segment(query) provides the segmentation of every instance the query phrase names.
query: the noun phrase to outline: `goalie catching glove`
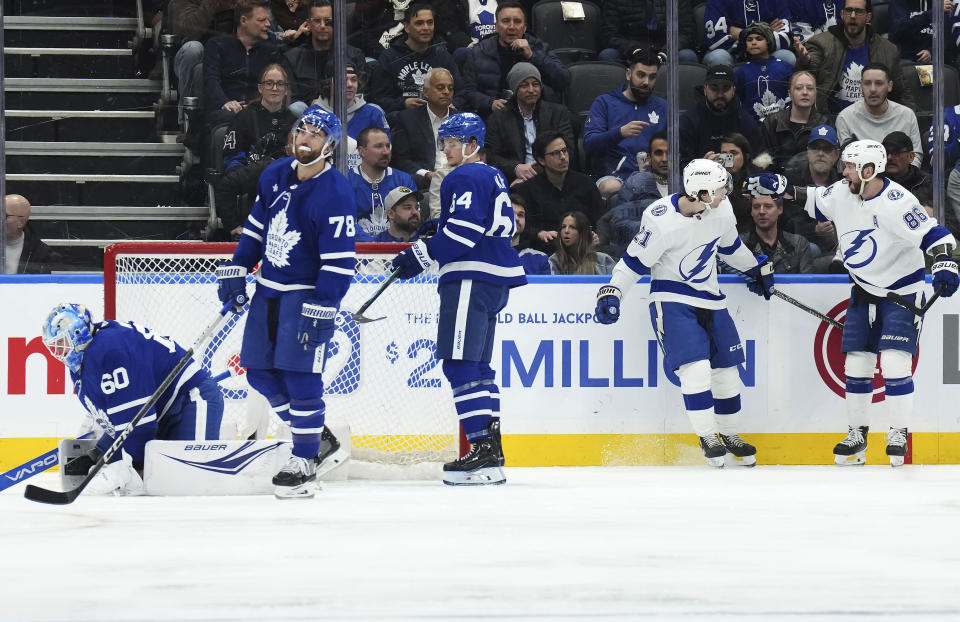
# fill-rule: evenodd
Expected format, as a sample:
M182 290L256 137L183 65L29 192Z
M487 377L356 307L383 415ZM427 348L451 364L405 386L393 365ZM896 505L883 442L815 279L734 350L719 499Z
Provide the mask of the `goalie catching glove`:
M323 306L315 302L303 302L297 336L299 342L306 348L316 348L325 344L334 335L336 308Z
M215 273L218 283L218 296L222 304L230 304L235 313L241 313L247 301L246 286L246 277L247 271L245 267L225 263L216 268Z
M419 239L417 242L397 255L392 261L392 268L395 270L400 269L399 278L406 279L412 278L423 272L430 264L432 260L430 256L426 243Z
M603 324L612 324L618 321L620 314L620 303L622 295L620 289L614 286L608 285L600 288L597 295L596 315L599 322Z

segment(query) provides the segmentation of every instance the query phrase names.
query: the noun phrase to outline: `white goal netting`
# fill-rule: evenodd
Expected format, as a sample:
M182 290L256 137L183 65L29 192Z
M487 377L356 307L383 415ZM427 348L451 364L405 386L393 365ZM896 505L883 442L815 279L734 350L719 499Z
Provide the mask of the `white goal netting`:
M458 456L459 430L451 395L435 357L436 324L439 299L436 290L436 275L428 273L409 281L394 281L364 315L382 320L358 325L351 317L389 275L389 261L402 246L396 245L358 244L357 273L336 317L336 333L328 346L323 376L328 422L350 426L353 459L368 462L406 465L427 462L446 462ZM105 255L105 317L138 322L189 347L220 307L213 272L218 262L233 255L233 244L171 243L128 243L111 246ZM223 436L248 436L254 429L267 436L283 436L284 427L247 383L239 364L242 332L246 319L246 313L230 322L194 355L215 376L231 369L236 374L220 382L226 404ZM248 276L248 292L254 290L254 276Z

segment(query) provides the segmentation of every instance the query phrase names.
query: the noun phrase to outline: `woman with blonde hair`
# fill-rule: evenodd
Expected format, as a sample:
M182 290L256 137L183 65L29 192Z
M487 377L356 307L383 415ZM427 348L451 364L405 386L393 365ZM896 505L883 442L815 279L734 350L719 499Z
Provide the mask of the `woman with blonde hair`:
M775 170L781 171L791 157L806 150L812 129L824 124L834 125L833 115L817 110L816 106L817 94L817 86L815 77L811 72L802 70L792 73L788 88L790 103L782 110L765 118L760 126L764 149L773 157Z
M561 223L559 235L555 242L558 249L549 258L549 263L552 274L584 274L591 275L611 273L616 261L608 255L594 250L595 242L588 218L583 212L577 211L565 212L561 218Z

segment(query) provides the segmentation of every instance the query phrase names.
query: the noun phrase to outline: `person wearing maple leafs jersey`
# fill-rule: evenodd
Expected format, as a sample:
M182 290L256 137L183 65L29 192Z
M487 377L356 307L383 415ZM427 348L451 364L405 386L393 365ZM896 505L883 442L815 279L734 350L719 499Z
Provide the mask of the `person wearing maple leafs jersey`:
M742 46L749 60L734 71L734 83L738 94L746 109L758 123L762 123L766 116L773 115L783 109L789 100L788 87L793 68L790 64L777 58L771 57L774 38L773 28L762 22L754 22L741 31Z
M259 263L257 282L244 331L241 358L250 385L268 400L274 413L290 425L293 442L292 458L273 479L277 497L313 497L315 478L343 461L345 452L325 425L322 373L328 342L334 334L337 311L354 275L356 220L356 208L350 183L327 161L341 137L341 126L337 117L315 105L307 109L295 127L295 157L281 158L267 167L259 180L259 192L231 261L217 269L220 299L242 309L246 301L246 276Z

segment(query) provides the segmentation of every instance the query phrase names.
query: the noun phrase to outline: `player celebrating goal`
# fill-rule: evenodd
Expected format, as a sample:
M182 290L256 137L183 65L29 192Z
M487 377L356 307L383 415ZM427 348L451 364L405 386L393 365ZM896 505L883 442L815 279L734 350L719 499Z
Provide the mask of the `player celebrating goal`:
M272 480L278 497L313 497L316 478L343 462L346 452L325 425L322 375L326 346L335 331L335 317L354 273L355 207L350 183L327 161L341 137L341 126L337 117L314 105L307 109L295 127L295 157L281 158L267 167L260 178L258 195L231 262L216 269L220 299L241 308L246 301L246 274L262 261L243 336L240 364L247 367L248 383L268 400L274 413L291 426L294 455Z
M116 321L92 322L90 314L83 305L67 303L56 307L44 321L42 333L44 343L53 356L65 364L70 373L75 392L93 420L86 428L100 431L95 448L66 462L64 467L66 475L85 475L107 450L186 354L183 348L171 340L136 324ZM89 483L85 490L94 494L140 494L144 486L139 471L143 468L145 444L154 438L166 440L218 440L223 410L223 399L218 385L204 368L194 361L189 362L151 408L136 424L123 446Z
M732 207L727 197L729 175L718 162L696 158L683 171L684 194L676 194L657 200L646 209L641 220L641 228L614 269L608 286L601 287L597 295L596 317L602 324L611 324L619 320L621 299L643 274L651 273L650 310L653 327L665 357L665 364L678 374L687 414L709 465L723 468L725 453L730 452L738 464L751 467L756 464L755 447L743 441L738 435L741 404L738 365L745 360L737 331L720 291L717 278L717 254L723 255L731 266L746 273L750 290L769 299L774 287L773 268L764 256L755 257L741 244Z
M925 274L924 252L935 258L932 268L934 288L944 296L954 295L960 283L957 262L950 258L956 241L948 230L931 218L911 192L883 175L887 157L882 143L861 139L848 145L841 154L843 179L823 188L808 188L797 193L805 196L806 211L821 222L834 221L844 264L854 282L843 329L841 350L846 354L845 365L848 436L834 447L835 462L840 465L864 464L867 446L868 410L873 394L873 376L879 354L890 418L886 452L893 466L902 465L906 454L907 432L913 408L912 358L918 347L920 319L909 311L887 299L890 292L904 297L914 305L922 304ZM762 187L785 182L769 174L759 176L757 183Z
M452 485L502 484L506 481L502 468L504 460L497 430L500 399L494 371L490 366L497 315L506 305L510 288L527 283L517 251L510 246L515 226L506 180L498 170L479 162L478 150L484 145L485 125L476 114L464 113L449 116L438 128L438 147L442 148L452 170L443 180L440 191L441 214L437 233L427 241L420 240L394 258L393 265L401 278L410 278L420 273L434 260L439 263L440 273L438 287L440 306L436 357L443 360L442 369L452 388L458 416L471 447L467 455L443 466L443 482Z

